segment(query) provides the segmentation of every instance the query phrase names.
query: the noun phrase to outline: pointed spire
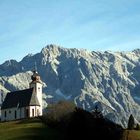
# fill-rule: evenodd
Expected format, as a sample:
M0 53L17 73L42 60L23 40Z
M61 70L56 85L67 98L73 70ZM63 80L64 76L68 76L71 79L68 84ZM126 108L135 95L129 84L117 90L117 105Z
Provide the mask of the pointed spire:
M34 66L33 73L37 73L37 64L35 60Z
M37 67L36 60L34 64L33 75L31 77L32 81L35 82L41 82L40 77L40 76L37 71Z
M35 65L34 68L36 72L37 70L37 64L35 60Z
M0 91L1 103L2 104L4 100L4 96L3 91L1 88ZM0 82L0 86L3 86L3 84L4 83Z

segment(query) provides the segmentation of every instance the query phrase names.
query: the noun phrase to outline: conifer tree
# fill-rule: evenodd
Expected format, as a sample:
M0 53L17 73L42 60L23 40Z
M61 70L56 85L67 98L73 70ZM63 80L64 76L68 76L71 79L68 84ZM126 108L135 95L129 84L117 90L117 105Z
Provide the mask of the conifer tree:
M92 112L93 117L96 118L103 118L102 112L100 111L97 105L96 105L94 110Z
M137 122L136 129L136 130L140 130L140 126Z
M134 124L135 124L133 115L131 114L128 121L128 128L129 130L133 130L134 128Z

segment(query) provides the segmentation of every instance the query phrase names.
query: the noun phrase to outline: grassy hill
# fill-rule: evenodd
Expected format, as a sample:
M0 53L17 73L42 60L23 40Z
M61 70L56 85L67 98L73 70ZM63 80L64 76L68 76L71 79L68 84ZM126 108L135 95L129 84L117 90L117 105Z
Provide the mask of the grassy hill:
M40 119L35 118L37 119L22 120L9 122L0 123L0 140L40 140L38 139L45 140L63 140L63 134L59 132L59 131L55 129L49 128L43 124L42 123L40 120ZM122 139L120 140L140 140L140 131L132 130L125 130L123 133Z
M49 128L43 124L42 123L39 119L30 119L28 120L13 121L11 122L0 123L0 140L40 140L38 139L44 140L48 139L49 140L56 140L62 139L62 134L56 130L54 129Z
M134 130L125 130L123 134L122 140L140 140L140 131Z

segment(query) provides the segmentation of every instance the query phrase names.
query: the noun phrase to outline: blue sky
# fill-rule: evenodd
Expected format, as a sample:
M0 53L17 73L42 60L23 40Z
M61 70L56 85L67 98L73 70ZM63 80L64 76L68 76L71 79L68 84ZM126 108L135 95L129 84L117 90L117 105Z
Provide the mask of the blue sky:
M29 53L35 53L40 52L42 48L49 44L54 44L62 46L68 48L83 48L96 51L99 50L128 51L132 50L136 48L140 48L140 0L0 0L0 53L1 51L0 59L0 63L2 63L8 59L15 59L19 61L26 55Z

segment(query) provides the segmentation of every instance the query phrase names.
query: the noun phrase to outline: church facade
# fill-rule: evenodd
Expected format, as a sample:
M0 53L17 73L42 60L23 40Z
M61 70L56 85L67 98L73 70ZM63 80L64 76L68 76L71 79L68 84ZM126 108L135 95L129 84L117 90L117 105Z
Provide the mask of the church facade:
M33 75L31 77L32 80L30 84L30 88L28 89L11 92L7 94L3 103L2 102L1 111L1 121L6 121L22 119L26 118L30 118L40 116L42 115L42 82L38 73L36 72L38 71L33 71Z

